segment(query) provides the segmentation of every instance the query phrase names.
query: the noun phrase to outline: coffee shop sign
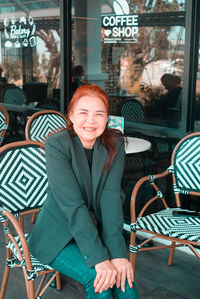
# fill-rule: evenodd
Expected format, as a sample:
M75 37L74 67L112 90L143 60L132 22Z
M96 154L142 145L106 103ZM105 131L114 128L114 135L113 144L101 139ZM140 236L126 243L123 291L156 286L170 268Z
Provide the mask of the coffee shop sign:
M129 10L129 6L126 0L114 0L113 3L113 7L115 14L116 15L106 15L102 16L102 26L104 29L104 33L103 40L104 38L104 43L136 43L137 41L138 27L138 15L131 15Z
M12 18L12 19L5 18L4 21L4 32L6 41L5 42L5 46L6 48L10 48L14 46L16 48L20 48L21 46L28 47L28 46L33 47L37 44L35 35L36 27L34 20L31 16L25 17L24 16L19 19Z

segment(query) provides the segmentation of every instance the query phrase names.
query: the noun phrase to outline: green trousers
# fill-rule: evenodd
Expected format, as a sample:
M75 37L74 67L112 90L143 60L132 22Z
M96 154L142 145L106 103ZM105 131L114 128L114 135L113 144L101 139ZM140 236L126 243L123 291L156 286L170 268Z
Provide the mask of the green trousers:
M121 288L114 287L105 291L100 294L99 293L95 294L95 290L93 285L96 276L96 272L95 268L88 268L86 265L78 247L74 240L65 247L53 261L50 265L52 267L56 270L65 275L70 277L75 280L79 282L84 286L85 290L85 298L88 299L112 299L110 298L119 299L140 299L135 285L133 282L133 288L130 288L127 281L125 288L125 292L121 292Z

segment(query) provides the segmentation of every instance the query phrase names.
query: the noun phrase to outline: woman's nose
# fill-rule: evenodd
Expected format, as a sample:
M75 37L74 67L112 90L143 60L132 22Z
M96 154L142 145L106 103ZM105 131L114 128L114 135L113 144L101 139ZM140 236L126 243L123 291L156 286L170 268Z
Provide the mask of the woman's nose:
M95 118L93 114L89 114L91 115L88 115L88 120L87 118L88 123L94 123L95 122Z

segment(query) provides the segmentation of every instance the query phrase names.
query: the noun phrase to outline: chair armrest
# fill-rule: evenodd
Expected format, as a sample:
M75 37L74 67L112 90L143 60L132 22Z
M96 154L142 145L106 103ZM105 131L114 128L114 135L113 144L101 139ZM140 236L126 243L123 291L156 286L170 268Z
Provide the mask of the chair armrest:
M161 199L163 204L165 208L168 208L168 206L161 192L155 183L155 180L157 180L165 177L169 175L170 173L170 171L168 169L163 172L158 174L149 175L141 178L140 178L137 182L133 189L131 197L130 209L131 213L131 223L135 223L136 221L136 208L135 210L136 204L137 196L140 189L144 182L149 182L151 186L152 186L156 193L156 195L147 201L147 202L143 207L139 214L141 217L149 205L153 202L158 199Z
M32 266L29 248L28 247L27 241L22 228L19 222L13 214L7 210L4 209L2 212L2 215L5 216L12 225L14 228L20 240L26 264L27 270L32 270ZM6 234L9 240L13 243L20 258L20 260L23 259L22 253L17 243L16 242L14 237L11 231L7 225L3 223L4 228L6 226L7 231Z

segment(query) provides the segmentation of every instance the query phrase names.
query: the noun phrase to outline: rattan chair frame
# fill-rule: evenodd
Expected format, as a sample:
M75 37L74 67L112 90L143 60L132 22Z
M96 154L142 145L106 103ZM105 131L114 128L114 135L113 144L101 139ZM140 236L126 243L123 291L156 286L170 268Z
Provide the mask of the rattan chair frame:
M44 110L34 113L28 120L25 129L25 136L26 140L34 140L32 136L30 131L34 121L39 117L43 115L49 115L53 114L59 116L63 119L67 127L67 120L65 116L60 112L55 110ZM43 142L44 140L41 139L37 141L39 141ZM58 129L63 129L63 127L61 127L56 129L60 130ZM49 136L44 136L47 137Z
M59 291L61 288L60 277L59 272L53 269L51 270L46 270L37 272L37 275L42 277L37 290L35 290L35 285L34 280L28 280L27 276L28 270L30 273L33 269L29 250L28 246L27 241L22 228L19 222L13 214L7 210L4 209L2 212L2 215L5 216L7 220L3 224L4 229L7 230L8 226L12 226L16 232L20 240L24 254L24 257L22 256L21 251L18 245L15 241L15 239L11 231L5 235L6 243L6 247L10 241L15 244L15 248L17 251L20 258L20 262L23 263L24 260L27 267L22 267L21 264L15 264L14 267L21 268L23 272L24 276L27 294L27 299L33 299L40 298L51 284L56 277L56 284ZM9 267L6 263L3 277L0 294L0 298L3 299L5 294L11 267ZM11 250L7 247L6 252L7 252L6 256L7 260L12 260L13 254ZM45 283L46 276L50 273L54 273L50 278L46 284Z
M44 293L48 287L54 280L56 277L56 286L59 291L61 288L60 273L53 269L48 269L37 272L37 276L41 276L41 280L36 291L35 289L34 279L29 280L26 273L33 270L31 258L26 238L23 227L23 216L36 212L40 212L40 207L33 207L20 210L22 211L17 210L17 215L15 211L9 210L0 202L0 216L5 217L4 221L0 221L4 228L5 237L6 253L6 257L7 261L11 261L14 256L12 251L7 246L10 240L14 246L18 254L20 263L15 263L10 266L6 263L4 271L3 279L1 285L0 298L3 299L5 294L9 276L10 269L14 267L21 268L23 272L26 287L27 295L28 299L33 299L40 298ZM0 155L10 149L16 148L17 149L21 147L28 146L36 146L44 149L44 145L37 141L21 141L8 144L0 148ZM12 232L15 232L21 242L22 249L24 254L23 257L18 244ZM47 282L48 283L44 284L46 277L49 272L53 274ZM26 266L24 268L24 261Z
M172 154L171 159L171 166L167 169L161 173L145 176L138 180L132 191L130 209L131 213L130 238L130 244L129 248L130 254L130 259L135 275L135 268L136 256L137 252L164 249L170 248L170 252L168 260L168 266L172 265L173 261L174 253L176 247L187 246L199 260L200 258L200 253L196 250L196 246L200 248L200 242L182 239L176 237L172 237L153 231L149 229L137 229L136 224L138 220L142 218L147 210L147 208L151 206L151 204L161 200L163 206L163 210L170 209L162 193L159 189L157 184L158 180L171 176L172 176L173 187L176 183L176 178L172 170L175 160L175 156L177 151L180 147L187 139L198 136L200 139L200 132L196 132L188 135L181 139L177 144ZM156 195L147 201L137 216L136 215L136 206L137 196L141 187L145 182L149 182L155 191ZM136 244L136 235L137 231L141 231L150 234L150 237L144 240L143 240L141 244ZM166 240L172 242L168 245L155 245L146 247L147 243L151 244L151 241L156 238L156 240L161 239ZM180 198L180 192L174 192L175 198L175 207L182 210L182 206ZM200 196L200 192L190 191L187 193L190 195Z

